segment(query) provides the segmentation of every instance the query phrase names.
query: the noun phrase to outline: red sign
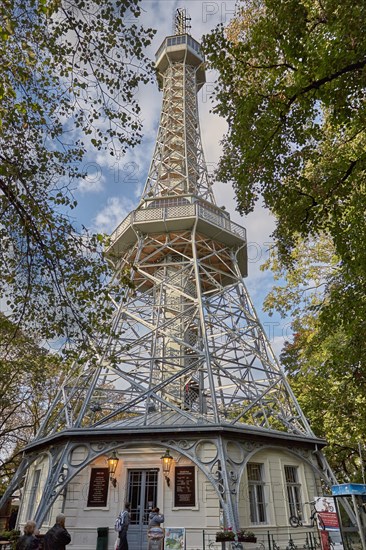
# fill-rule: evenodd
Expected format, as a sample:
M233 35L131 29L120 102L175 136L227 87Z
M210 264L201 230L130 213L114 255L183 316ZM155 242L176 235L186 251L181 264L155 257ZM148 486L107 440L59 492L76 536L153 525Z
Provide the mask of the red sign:
M339 524L336 509L335 503L333 497L325 496L320 497L315 497L315 506L317 513L317 520L319 529L328 529L332 530L339 529Z
M321 511L323 512L318 512L319 522L319 526L324 529L339 529L339 524L337 514L334 512L325 512Z

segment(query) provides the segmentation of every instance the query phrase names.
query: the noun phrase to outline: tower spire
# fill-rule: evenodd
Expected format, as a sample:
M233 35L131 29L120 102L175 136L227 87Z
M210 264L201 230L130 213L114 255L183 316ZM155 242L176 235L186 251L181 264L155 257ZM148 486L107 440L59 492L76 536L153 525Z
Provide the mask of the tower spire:
M189 195L200 197L215 204L214 197L202 146L198 112L197 94L205 82L204 58L200 45L188 32L190 19L184 9L177 10L175 25L176 34L165 38L156 55L156 66L159 86L163 91L163 100L159 127L154 151L145 187L142 195L141 202L159 197L181 197Z
M189 30L191 29L190 20L191 22L191 17L188 16L187 11L185 8L177 8L175 16L175 33L176 35L180 35L189 34Z

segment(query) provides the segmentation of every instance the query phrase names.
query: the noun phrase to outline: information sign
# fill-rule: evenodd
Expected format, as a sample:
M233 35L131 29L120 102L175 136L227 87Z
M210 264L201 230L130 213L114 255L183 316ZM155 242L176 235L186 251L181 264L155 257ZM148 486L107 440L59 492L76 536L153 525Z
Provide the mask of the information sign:
M107 505L108 490L109 478L109 472L108 468L92 468L91 473L87 503L87 507L106 507Z
M196 502L195 487L195 466L175 466L175 476L174 507L190 507L195 506Z

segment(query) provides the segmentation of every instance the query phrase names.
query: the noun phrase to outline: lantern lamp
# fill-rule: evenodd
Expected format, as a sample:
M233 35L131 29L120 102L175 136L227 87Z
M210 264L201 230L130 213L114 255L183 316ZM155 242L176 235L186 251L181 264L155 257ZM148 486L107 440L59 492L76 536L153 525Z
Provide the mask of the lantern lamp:
M173 458L170 454L169 450L167 449L164 454L161 458L162 464L163 473L167 483L168 487L170 486L170 481L169 474L171 466L172 463L174 459Z
M114 476L119 460L119 459L116 454L116 451L113 451L111 456L108 459L108 466L110 478L111 484L112 482L113 487L116 487L117 481L117 480Z

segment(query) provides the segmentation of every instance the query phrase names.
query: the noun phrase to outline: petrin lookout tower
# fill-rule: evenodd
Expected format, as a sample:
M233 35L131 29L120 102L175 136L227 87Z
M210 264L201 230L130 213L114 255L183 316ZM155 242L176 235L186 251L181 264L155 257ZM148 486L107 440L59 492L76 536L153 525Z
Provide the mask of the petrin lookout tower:
M217 530L221 524L234 530L266 528L267 524L288 530L288 518L320 491L320 478L328 482L331 475L319 449L325 444L314 436L274 355L247 292L243 279L247 274L247 242L245 229L232 221L223 207L217 207L202 148L196 95L205 82L204 58L199 43L189 34L185 10L178 10L175 34L164 39L156 55L158 82L163 94L162 112L152 161L140 203L113 232L107 253L115 268L115 285L128 267L135 288L111 294L114 311L113 338L91 345L91 359L77 362L72 373L61 389L36 438L25 448L25 458L9 490L14 491L26 471L28 483L19 521L34 520L46 527L60 508L71 518L68 523L73 533L73 548L92 548L96 521L111 526L124 500L131 501L130 550L145 548L148 511L157 504L165 514L165 524L186 527L186 548L195 548L202 537L202 528ZM93 493L97 473L106 469L111 455L117 460L102 497ZM172 465L163 471L160 463L162 453Z

